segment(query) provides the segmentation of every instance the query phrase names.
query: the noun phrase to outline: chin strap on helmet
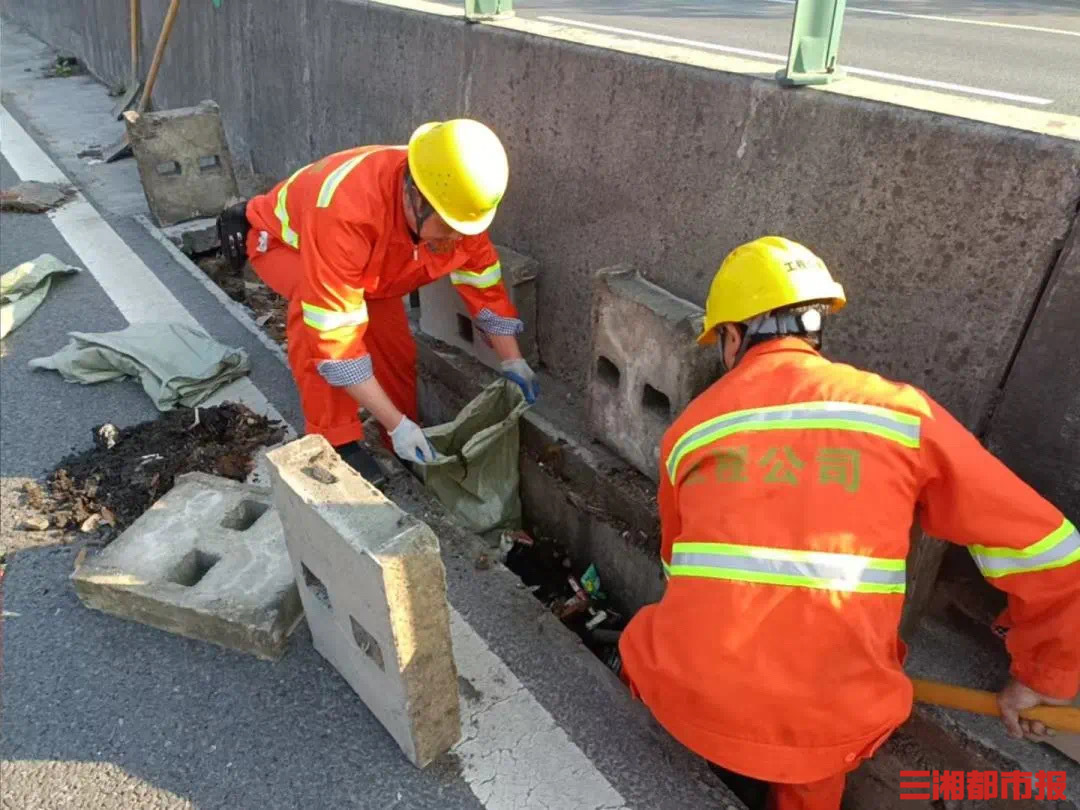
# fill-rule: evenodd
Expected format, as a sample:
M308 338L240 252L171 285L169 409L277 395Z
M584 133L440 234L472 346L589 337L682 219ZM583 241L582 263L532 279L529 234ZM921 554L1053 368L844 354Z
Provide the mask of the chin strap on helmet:
M411 210L416 223L415 231L411 228L414 244L420 244L420 234L427 219L435 213L434 209L415 185L410 172L406 171L405 178L407 196L410 202Z

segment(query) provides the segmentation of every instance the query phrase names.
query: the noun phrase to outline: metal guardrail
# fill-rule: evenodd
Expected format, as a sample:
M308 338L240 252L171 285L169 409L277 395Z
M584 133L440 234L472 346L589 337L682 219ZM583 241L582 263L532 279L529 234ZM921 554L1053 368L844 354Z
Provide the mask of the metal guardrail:
M776 74L777 81L784 86L796 86L828 83L843 78L844 72L836 63L843 20L847 0L796 0L787 65ZM465 18L472 23L514 16L513 0L464 0Z
M846 8L846 0L796 0L787 65L776 74L777 81L786 86L824 84L843 78L845 72L836 64L843 19Z

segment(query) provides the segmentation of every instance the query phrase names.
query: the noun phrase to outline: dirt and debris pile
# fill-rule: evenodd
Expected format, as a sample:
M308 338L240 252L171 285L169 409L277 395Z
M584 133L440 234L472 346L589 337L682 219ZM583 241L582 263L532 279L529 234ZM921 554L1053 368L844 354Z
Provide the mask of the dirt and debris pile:
M163 413L159 418L121 430L108 423L93 428L95 447L62 460L48 477L44 487L29 482L26 486L27 505L49 520L51 527L97 534L97 541L108 544L172 487L176 476L190 472L203 472L241 481L253 470L258 449L281 442L285 436L285 427L236 403L194 409L180 408Z
M555 541L540 534L533 536L523 532L503 532L497 555L511 571L515 573L529 590L570 629L575 632L595 655L610 665L617 653L618 634L625 625L625 618L613 609L603 588L599 573L594 565L576 571L572 561Z
M0 210L9 212L26 213L43 213L57 207L71 199L74 194L74 189L68 186L30 180L21 182L0 192Z
M65 78L75 76L86 75L88 71L78 58L74 56L66 54L61 54L56 57L56 59L43 69L43 76L46 78Z
M259 280L253 271L234 271L218 252L198 259L197 263L210 279L234 300L248 307L254 314L254 320L260 326L279 344L285 344L288 302Z

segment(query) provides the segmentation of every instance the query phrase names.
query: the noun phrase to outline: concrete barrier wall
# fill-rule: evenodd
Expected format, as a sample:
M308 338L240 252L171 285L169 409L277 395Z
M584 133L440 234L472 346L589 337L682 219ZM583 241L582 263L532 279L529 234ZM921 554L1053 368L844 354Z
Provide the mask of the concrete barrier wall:
M1080 349L1080 228L1076 228L1062 254L1007 380L1001 403L995 410L988 437L990 449L1026 481L1065 511L1075 521L1080 521Z
M913 94L898 88L862 93L870 84L852 79L832 90L786 90L753 69L709 69L738 61L660 46L648 50L670 58L596 46L605 37L586 37L533 21L470 26L444 7L336 0L226 0L218 11L208 1L182 7L154 98L159 107L183 106L211 97L221 105L236 159L273 180L322 153L363 142L404 142L415 125L427 119L469 114L493 125L505 140L512 164L511 188L492 235L541 261L538 285L541 356L550 371L579 386L588 375L591 274L620 261L635 265L652 281L689 300L702 301L713 273L724 255L738 243L765 233L780 233L804 242L821 254L848 290L850 308L837 319L828 343L831 355L924 386L971 428L983 426L1080 203L1080 142L1076 120L1048 122L1039 133L928 110L972 108L975 103L925 93L927 110L888 101ZM104 79L126 75L126 1L3 0L5 13L54 45L76 52ZM1005 454L1028 420L1048 416L1019 393L1006 401L1010 428L1000 433ZM144 0L143 62L148 65L167 0ZM1054 346L1058 330L1039 327L1059 311L1046 305L1034 320L1040 346ZM1038 450L1068 458L1051 426ZM986 119L1007 120L1014 112L983 104ZM1072 277L1058 272L1045 294ZM1036 351L1052 363L1053 349Z

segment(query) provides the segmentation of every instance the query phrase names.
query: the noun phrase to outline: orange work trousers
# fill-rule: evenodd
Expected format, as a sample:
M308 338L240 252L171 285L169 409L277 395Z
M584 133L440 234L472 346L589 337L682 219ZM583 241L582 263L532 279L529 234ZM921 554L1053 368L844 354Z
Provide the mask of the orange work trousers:
M329 385L318 372L317 364L322 358L313 353L304 323L299 298L295 295L302 272L299 252L274 239L263 252L259 250L260 231L252 227L248 235L248 256L255 273L274 291L289 301L286 330L288 344L287 357L299 393L305 420L305 433L323 435L332 446L337 447L362 438L364 433L357 402L343 389ZM384 299L367 299L368 327L365 333L365 343L372 359L374 375L394 405L413 421L418 421L416 374L416 348L402 299L395 297ZM383 443L389 448L391 444L385 430L381 430Z
M842 772L815 782L803 784L770 783L765 806L766 810L840 810L846 782L846 772ZM629 689L634 700L640 700L640 695L623 667L619 673L620 679Z

